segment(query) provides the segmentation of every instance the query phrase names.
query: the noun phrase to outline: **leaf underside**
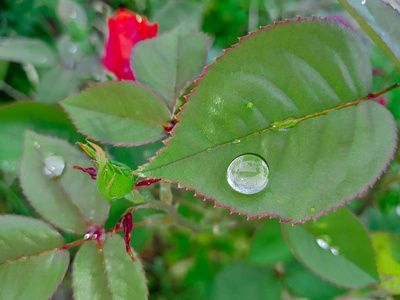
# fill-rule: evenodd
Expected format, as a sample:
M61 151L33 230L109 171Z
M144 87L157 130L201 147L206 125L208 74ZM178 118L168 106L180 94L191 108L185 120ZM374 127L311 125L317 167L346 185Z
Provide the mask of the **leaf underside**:
M126 81L119 82L111 82L95 86L74 97L65 100L60 102L80 131L94 140L118 146L136 146L151 143L160 140L167 135L163 126L169 123L171 119L170 114L165 104L149 89L137 83Z
M393 60L399 70L400 70L400 33L399 29L400 23L400 13L389 4L381 0L359 1L361 0L338 0L355 19L376 44Z
M267 27L246 37L208 68L207 73L199 80L197 88L188 98L188 103L179 117L179 121L165 147L150 163L139 168L138 172L142 177L161 178L168 182L178 182L180 186L195 190L207 199L215 199L218 205L231 208L233 212L245 213L250 217L273 216L295 223L315 218L364 192L377 178L393 156L396 142L396 127L392 116L384 107L370 101L362 101L357 105L345 104L365 98L371 93L372 79L370 62L359 40L350 29L336 22L318 19L282 22L274 27ZM237 192L230 187L226 179L228 166L238 155L251 153L264 157L270 169L269 182L266 188L257 194L245 195ZM272 130L271 123L283 121L289 118L300 120L297 125L285 131Z

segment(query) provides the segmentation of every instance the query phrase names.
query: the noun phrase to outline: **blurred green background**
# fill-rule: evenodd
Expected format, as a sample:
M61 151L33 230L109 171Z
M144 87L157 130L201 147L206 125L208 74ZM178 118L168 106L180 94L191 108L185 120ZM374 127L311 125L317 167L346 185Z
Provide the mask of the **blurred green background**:
M285 18L320 16L340 16L355 28L365 45L375 69L374 92L378 91L400 80L400 76L389 58L360 31L357 25L335 0L112 0L104 1L42 0L2 0L0 7L0 213L20 214L39 217L27 202L19 187L18 176L18 162L22 149L22 135L26 128L67 139L72 143L84 140L57 104L61 100L94 84L114 79L102 68L101 60L107 28L106 20L117 8L125 7L159 23L160 35L183 22L188 29L206 32L213 42L209 52L208 64L225 49L238 42L236 38ZM281 299L378 299L400 299L388 291L373 287L354 291L340 289L318 278L296 261L283 240L278 220L246 220L245 216L231 215L227 209L213 207L214 203L204 202L189 191L179 190L174 186L170 196L168 187L158 184L144 189L142 193L156 197L169 197L189 226L169 226L156 222L133 229L132 244L145 264L151 299L274 299L282 288ZM349 206L368 229L400 233L400 161L398 153L388 171L365 196L352 202ZM111 157L134 168L146 162L163 144L157 143L133 148L105 147ZM131 202L121 200L113 203L106 227L111 229ZM400 90L394 90L386 95L387 107L400 122ZM71 277L69 272L53 299L72 299ZM134 213L134 221L159 218L165 213L150 209L141 209ZM64 233L68 242L78 238ZM13 145L4 150L1 145L6 143ZM400 7L397 1L390 1L395 6Z

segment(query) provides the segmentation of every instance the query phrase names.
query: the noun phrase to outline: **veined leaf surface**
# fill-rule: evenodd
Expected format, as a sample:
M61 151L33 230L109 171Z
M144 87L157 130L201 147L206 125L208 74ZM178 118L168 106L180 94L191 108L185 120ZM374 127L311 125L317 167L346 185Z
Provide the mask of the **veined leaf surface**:
M143 176L177 182L183 187L197 190L198 194L217 201L217 205L230 207L232 211L254 216L275 216L295 223L319 216L364 192L377 178L393 156L396 140L396 127L392 116L384 107L374 102L366 100L372 89L372 73L369 60L359 40L351 30L336 22L324 20L304 20L300 19L265 28L243 39L209 68L188 100L188 104L179 117L179 123L174 129L166 147L150 163L139 168L138 173ZM227 168L234 159L247 152L263 157L269 167L269 182L265 189L255 194L246 195L233 190L227 182Z

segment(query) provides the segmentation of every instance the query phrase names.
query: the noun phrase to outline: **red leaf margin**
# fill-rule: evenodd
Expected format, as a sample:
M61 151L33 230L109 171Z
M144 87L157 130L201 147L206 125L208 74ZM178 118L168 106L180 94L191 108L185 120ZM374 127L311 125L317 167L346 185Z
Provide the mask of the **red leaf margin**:
M220 204L216 199L207 196L198 192L197 189L182 185L177 181L172 181L161 179L162 182L178 185L178 189L184 189L188 191L195 191L194 196L203 198L203 201L214 201L214 207L220 207L229 209L231 214L247 215L247 220L254 218L259 218L259 219L268 217L271 219L276 218L280 219L280 223L286 223L291 222L293 226L297 224L304 223L310 220L316 221L320 217L338 209L339 208L344 206L357 198L365 195L369 188L372 188L376 181L380 178L387 168L394 157L397 148L398 138L398 132L396 123L393 118L393 124L396 134L396 145L393 150L393 153L387 161L383 169L360 191L354 194L351 198L342 200L336 205L324 211L319 212L308 218L298 220L294 220L291 218L287 219L277 214L251 214L237 210L236 210L229 206ZM241 45L242 41L248 39L266 29L273 29L278 26L283 26L291 23L310 22L321 22L332 23L344 27L348 30L353 31L353 29L347 24L343 24L328 18L329 17L323 18L312 16L312 18L306 18L298 17L295 19L285 19L285 21L280 21L274 22L274 25L260 26L260 29L250 33L243 37L239 37L239 42L231 46L231 48L223 49L224 54L216 57L214 62L204 68L204 72L199 75L199 79L194 80L195 88L187 95L185 95L186 103L180 107L180 111L174 118L177 122L173 129L169 133L171 134L167 139L160 141L164 143L165 147L156 152L155 156L149 158L149 162L139 167L139 169L150 164L152 160L156 158L163 151L168 148L168 144L173 137L174 132L180 124L179 117L189 103L190 98L196 91L199 85L199 81L205 76L209 68L215 64L229 52Z

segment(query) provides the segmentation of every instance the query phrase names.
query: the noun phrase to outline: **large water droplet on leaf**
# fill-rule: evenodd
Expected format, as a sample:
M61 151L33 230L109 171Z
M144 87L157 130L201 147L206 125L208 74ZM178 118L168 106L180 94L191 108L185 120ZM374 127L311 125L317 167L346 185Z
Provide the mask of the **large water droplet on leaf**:
M227 180L230 186L236 191L243 194L254 194L260 192L268 185L269 170L268 166L264 159L257 155L251 154L244 154L234 159L230 164L227 170Z
M318 239L316 240L318 245L323 249L329 249L330 247L328 243L322 239Z
M65 166L65 161L63 157L61 156L56 155L53 155L46 157L44 161L45 165L43 169L43 173L46 177L51 178L60 177L62 174L64 170Z

